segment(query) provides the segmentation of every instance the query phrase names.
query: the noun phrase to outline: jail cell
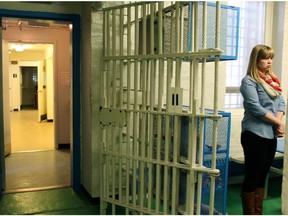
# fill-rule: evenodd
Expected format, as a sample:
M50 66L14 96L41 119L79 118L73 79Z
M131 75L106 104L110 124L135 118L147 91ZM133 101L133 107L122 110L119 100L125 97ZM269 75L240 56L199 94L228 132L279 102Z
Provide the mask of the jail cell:
M224 53L220 48L220 3L215 4L215 47L206 48L207 40L207 21L207 3L201 3L203 18L199 19L199 3L188 4L179 2L169 5L163 2L139 2L104 9L104 45L103 68L101 80L101 91L102 99L99 111L102 130L101 214L105 214L109 207L114 215L116 207L123 207L125 214L202 214L206 213L214 214L218 212L214 205L216 179L220 174L220 170L216 168L218 136L218 122L223 118L218 109L218 84L219 62ZM208 72L214 74L214 92L212 112L205 109L205 84L206 62L213 64L214 70ZM212 136L211 141L209 159L204 158L205 140L205 128L209 120ZM209 181L209 193L207 205L203 203L202 196L204 179ZM202 35L201 50L199 50L199 36ZM185 150L183 153L183 139L186 139ZM200 25L199 20L201 20L201 34L198 31ZM187 91L188 95L184 97L183 91ZM229 140L228 133L225 141Z

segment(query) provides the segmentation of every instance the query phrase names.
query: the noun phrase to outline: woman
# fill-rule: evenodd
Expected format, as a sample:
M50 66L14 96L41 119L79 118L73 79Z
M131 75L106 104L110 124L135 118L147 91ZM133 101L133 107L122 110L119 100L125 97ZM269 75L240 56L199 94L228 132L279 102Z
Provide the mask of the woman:
M285 109L285 103L281 94L282 92L280 82L272 70L272 60L274 56L273 49L265 45L257 45L252 49L246 76L242 79L240 91L244 99L244 117L242 121L241 144L243 148L245 160L245 176L241 192L242 200L243 214L262 214L262 210L264 195L265 180L273 161L277 145L277 137L284 136L285 129L282 120Z

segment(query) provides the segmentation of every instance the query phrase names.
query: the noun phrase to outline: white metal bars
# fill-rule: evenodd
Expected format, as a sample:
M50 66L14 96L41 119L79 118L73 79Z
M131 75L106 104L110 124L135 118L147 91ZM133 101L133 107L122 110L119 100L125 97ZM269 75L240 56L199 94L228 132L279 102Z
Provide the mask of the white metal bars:
M104 24L104 51L103 62L104 68L101 79L102 85L102 102L100 111L102 132L102 170L101 193L101 211L111 208L112 214L116 214L116 206L125 207L125 213L174 214L181 212L180 206L183 195L179 191L181 186L185 185L186 195L187 193L185 214L193 214L196 205L196 212L200 212L201 202L201 172L210 173L212 176L220 172L214 167L205 167L197 157L198 128L197 121L204 118L219 119L217 111L212 114L206 114L204 110L204 102L200 103L202 108L199 113L198 94L198 81L204 87L205 81L201 81L199 75L199 65L201 61L205 62L223 54L220 49L207 49L199 51L197 47L197 23L191 24L196 33L192 37L194 49L190 52L184 51L184 42L188 32L185 28L188 19L184 10L195 11L194 19L197 19L197 3L189 4L184 4L180 2L164 7L164 2L140 2L131 4L112 7L103 10ZM188 89L190 95L187 104L189 109L183 109L183 89ZM183 134L183 118L188 119L189 133ZM185 144L189 152L181 152L183 145L183 136L187 137L189 141ZM184 172L187 184L179 183ZM196 197L194 188L197 182L198 194ZM186 77L189 81L187 87L185 81ZM200 135L200 141L203 142L203 135ZM218 91L215 84L215 95ZM170 34L166 43L167 34ZM202 128L199 133L204 133ZM186 158L183 163L182 157ZM198 172L200 177L196 178ZM205 70L204 65L201 70ZM209 205L213 208L213 203Z

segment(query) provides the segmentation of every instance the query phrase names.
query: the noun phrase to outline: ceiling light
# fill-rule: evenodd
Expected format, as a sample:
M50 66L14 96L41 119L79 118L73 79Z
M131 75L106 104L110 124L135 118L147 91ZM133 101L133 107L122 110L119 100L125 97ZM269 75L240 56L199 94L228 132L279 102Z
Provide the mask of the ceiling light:
M11 48L14 49L15 49L16 52L20 52L24 51L25 48L24 45L13 44Z

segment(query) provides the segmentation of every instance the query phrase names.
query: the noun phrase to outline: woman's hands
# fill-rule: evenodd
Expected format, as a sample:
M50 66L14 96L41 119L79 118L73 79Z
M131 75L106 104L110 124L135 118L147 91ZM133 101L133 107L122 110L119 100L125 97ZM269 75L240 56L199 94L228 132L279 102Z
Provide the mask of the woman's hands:
M268 111L264 117L265 120L270 122L274 124L275 126L275 133L277 137L283 137L285 134L285 127L283 121L282 123L282 118L284 114L283 112L278 112L275 117L274 115L273 115L269 112Z
M276 136L279 137L283 137L285 134L285 127L282 121L281 124L276 127L276 131L274 132L276 132Z
M279 137L283 137L285 134L285 126L283 122L282 123L283 112L278 112L276 116L276 118L280 120L280 124L276 126L276 136Z

